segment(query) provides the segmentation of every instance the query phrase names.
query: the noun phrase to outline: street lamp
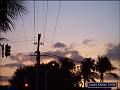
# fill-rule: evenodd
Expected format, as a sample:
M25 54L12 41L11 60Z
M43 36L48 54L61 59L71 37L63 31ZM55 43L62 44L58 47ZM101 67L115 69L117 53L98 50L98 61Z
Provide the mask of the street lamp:
M26 88L30 86L28 85L30 84L26 83L24 85Z
M53 62L52 66L56 65L54 64Z

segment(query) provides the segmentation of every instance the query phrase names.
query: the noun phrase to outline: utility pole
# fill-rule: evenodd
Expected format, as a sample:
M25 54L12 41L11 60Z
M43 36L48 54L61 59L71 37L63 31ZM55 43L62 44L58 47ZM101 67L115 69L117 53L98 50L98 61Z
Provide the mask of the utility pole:
M36 90L39 90L39 81L40 83L39 78L39 72L40 60L40 53L39 49L40 43L41 34L38 34L38 41L37 46L37 50L36 54L37 52L36 60L37 64L36 62Z
M0 69L0 79L1 83L0 81L0 86L2 86L2 76L1 67ZM1 40L1 31L0 33L0 42ZM0 66L1 64L1 56L0 58ZM0 45L1 47L1 42ZM1 54L1 50L0 52Z
M36 79L35 77L36 81L35 79L36 83L35 86L35 90L40 90L40 84L39 86L40 82L39 75L39 71L40 67L39 69L40 65L40 50L39 49L40 45L44 45L44 43L40 42L41 34L38 34L38 42L37 42L33 44L37 44L37 51L34 53L37 53L37 55L29 55L32 56L36 56L36 65L35 63L36 67L36 71L35 69L36 73Z
M38 34L38 38L37 49L37 56L36 57L37 65L40 65L40 53L39 49L40 43L41 34Z

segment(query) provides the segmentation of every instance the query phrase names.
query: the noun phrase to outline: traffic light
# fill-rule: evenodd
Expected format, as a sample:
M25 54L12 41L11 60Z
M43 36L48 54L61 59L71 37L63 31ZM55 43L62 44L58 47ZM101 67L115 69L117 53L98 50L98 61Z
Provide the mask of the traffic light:
M10 54L11 50L11 46L8 46L8 43L5 47L5 54L6 58L8 56L10 56L11 52Z

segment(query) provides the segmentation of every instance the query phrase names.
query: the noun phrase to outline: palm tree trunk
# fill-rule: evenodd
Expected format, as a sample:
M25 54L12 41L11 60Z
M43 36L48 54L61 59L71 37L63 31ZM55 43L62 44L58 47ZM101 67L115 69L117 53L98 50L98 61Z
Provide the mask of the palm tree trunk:
M100 82L103 82L103 73L101 73L100 76Z
M86 80L84 78L84 87L85 89L85 84Z

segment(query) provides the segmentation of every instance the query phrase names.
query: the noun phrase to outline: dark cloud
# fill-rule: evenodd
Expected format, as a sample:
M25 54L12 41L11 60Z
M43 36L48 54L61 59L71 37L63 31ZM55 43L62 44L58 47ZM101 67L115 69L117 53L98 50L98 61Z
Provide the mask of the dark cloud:
M78 45L75 44L71 44L70 46L65 48L64 50L73 50L75 46L76 47Z
M9 58L11 60L16 61L16 63L12 63L1 65L0 66L1 67L7 67L11 68L18 67L22 67L26 65L27 65L27 61L29 65L31 61L31 65L32 64L36 62L36 57L34 56L29 56L34 54L32 52L27 54L19 53L15 55L10 55Z
M72 50L68 50L60 51L62 50L58 50L54 51L49 51L45 53L48 53L59 56L64 57L68 57L66 56L70 54L70 57L68 58L70 58L77 62L81 61L83 58L79 53L79 52L75 50L71 51Z
M34 54L33 53L23 54L24 53L19 53L16 55L11 55L9 58L12 60L14 60L18 62L18 63L22 63L25 62L30 61L34 63L35 61L35 56L29 56Z
M7 76L0 76L1 77L2 77L2 81L5 82L6 82L10 79L12 78Z
M115 45L111 43L108 43L107 46L108 49L113 48Z
M92 47L93 46L95 45L91 42L94 40L90 39L85 39L82 43L82 44L87 45Z
M31 61L31 65L32 64L36 62L36 57L34 56L29 56L34 54L32 52L27 54L19 53L15 55L10 55L9 58L11 60L16 61L16 63L12 63L1 65L0 66L1 67L7 67L11 68L18 67L24 67L26 65L29 65ZM28 61L28 64L27 63Z
M86 44L90 44L88 43L92 41L91 39L85 39L83 42L83 44L88 45Z
M46 52L51 54L60 56L65 57L66 53L65 51L55 50L57 51L50 51Z
M77 50L73 50L74 46L76 46L76 44L71 44L69 47L64 44L65 43L57 42L58 43L54 44L54 48L64 48L64 50L48 51L48 53L49 53L60 56L65 57L68 55L70 55L69 59L70 58L74 60L79 61L83 59L83 58L79 53ZM88 42L87 40L86 42Z
M8 57L12 60L18 61L19 62L20 61L18 57L16 56L18 55L11 55Z
M71 51L71 57L70 58L80 61L84 58L78 53L80 52L77 51Z
M56 48L65 48L66 46L64 43L58 42L56 44L55 43L53 47Z
M83 58L79 53L77 50L72 50L70 49L74 46L72 46L68 48L65 44L59 42L55 44L54 47L57 48L58 48L57 50L53 51L49 51L45 52L48 53L59 56L64 57L68 57L67 55L69 55L69 57L70 58L75 60L78 61L82 60ZM17 63L13 63L13 65L11 64L7 64L6 67L15 67L24 66L25 62L27 64L28 61L33 62L31 64L37 63L36 62L36 56L31 56L29 56L34 54L35 55L35 54L31 52L31 53L26 54L20 53L19 53L16 55L11 55L9 58L12 60L17 61ZM55 59L56 60L58 59L45 55L45 54L43 51L41 54L41 62L44 62L44 60L51 60L51 58ZM59 49L61 47L62 48L64 49L61 50Z
M22 67L26 65L19 63L9 63L11 64L0 65L0 67L8 67L12 68L17 67Z
M111 59L116 60L120 60L120 44L113 46L109 48L108 49L106 55L107 56Z

